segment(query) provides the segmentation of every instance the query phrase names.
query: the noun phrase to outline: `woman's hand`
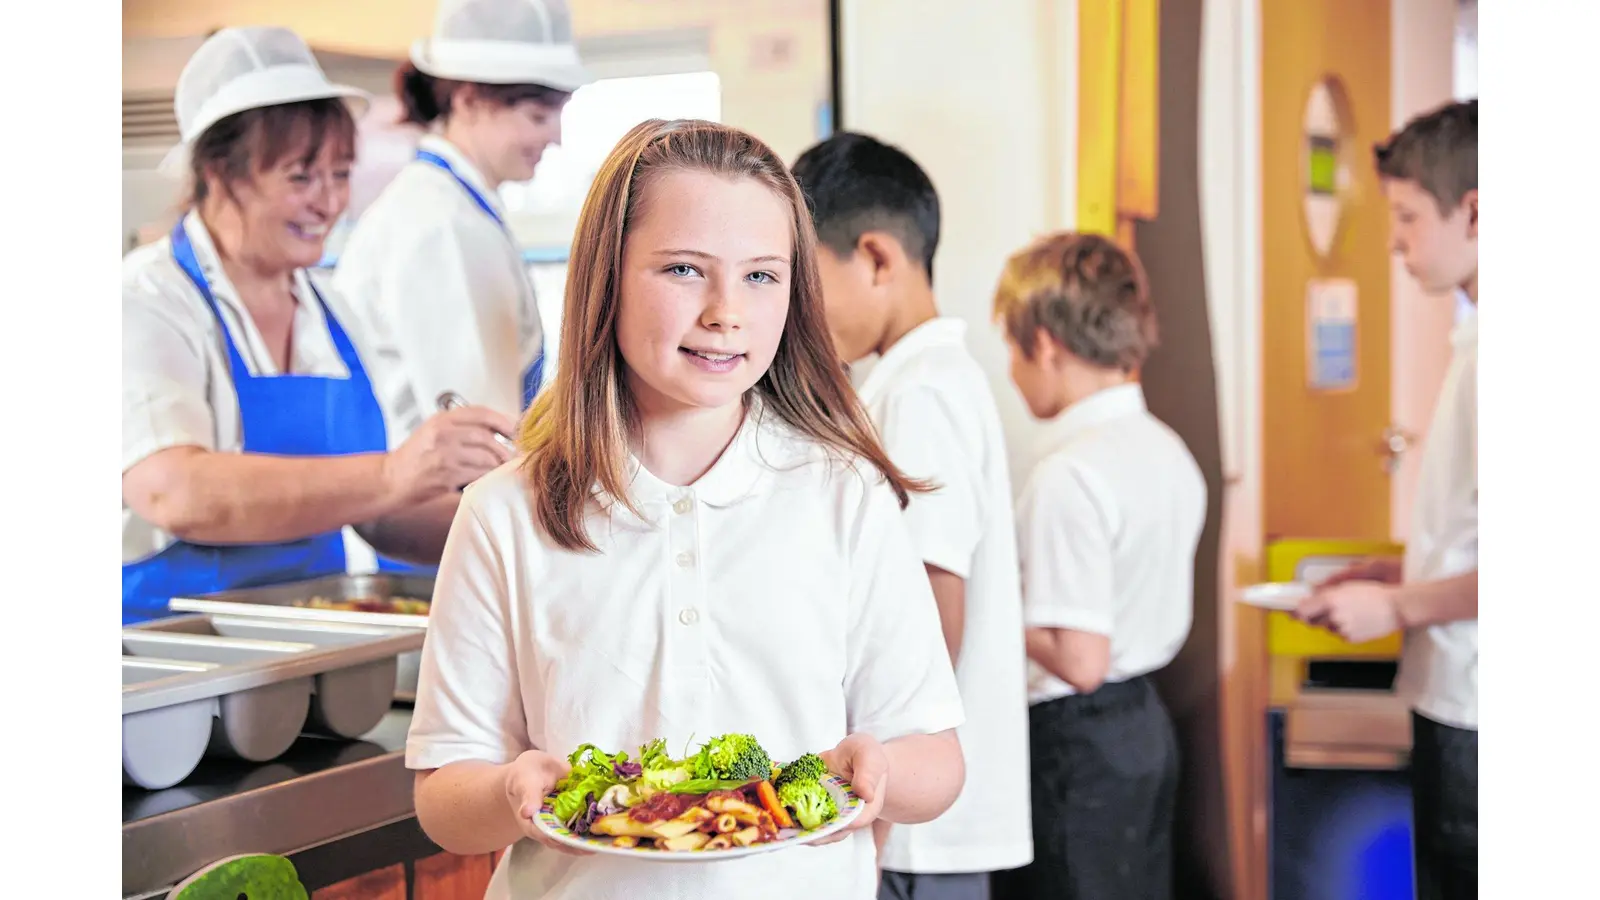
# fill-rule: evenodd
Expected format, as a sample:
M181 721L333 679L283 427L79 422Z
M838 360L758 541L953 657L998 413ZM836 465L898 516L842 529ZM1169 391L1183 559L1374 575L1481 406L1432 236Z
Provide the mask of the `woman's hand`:
M883 745L869 734L859 733L848 736L834 749L820 754L829 771L848 781L864 802L862 812L842 830L813 844L819 846L843 840L858 830L872 825L880 816L885 800L889 771L889 759Z
M399 447L385 457L384 474L395 496L401 498L402 506L419 503L463 487L510 459L513 452L496 439L496 434L514 434L516 426L509 418L493 410L482 407L462 407L433 415Z
M592 854L555 841L536 826L535 819L544 801L558 782L570 772L570 765L564 760L539 750L530 750L522 753L506 768L504 780L505 796L523 836L557 851L574 856L587 856Z

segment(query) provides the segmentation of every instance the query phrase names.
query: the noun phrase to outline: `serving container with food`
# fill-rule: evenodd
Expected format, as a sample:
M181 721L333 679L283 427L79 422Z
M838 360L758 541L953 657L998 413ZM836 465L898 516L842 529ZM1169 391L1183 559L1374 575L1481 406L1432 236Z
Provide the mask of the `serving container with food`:
M178 611L403 628L425 629L434 585L432 576L375 574L371 575L344 575L266 587L243 589L172 600L171 609ZM420 661L420 650L401 655L397 670L394 698L405 702L414 701Z
M416 666L425 633L427 598L431 597L432 579L368 576L337 578L173 600L174 611L194 612L123 629L123 781L153 791L182 783L208 754L265 763L284 753L302 732L354 740L372 729L400 695L414 694Z

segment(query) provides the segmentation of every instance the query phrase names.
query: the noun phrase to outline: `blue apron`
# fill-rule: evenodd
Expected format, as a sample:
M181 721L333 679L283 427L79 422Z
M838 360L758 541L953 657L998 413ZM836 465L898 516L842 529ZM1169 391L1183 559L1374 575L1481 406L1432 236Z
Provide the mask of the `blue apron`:
M422 149L417 152L416 159L440 169L452 177L483 212L487 215L511 238L510 233L501 217L483 195L454 169L448 160L428 150ZM524 372L522 378L523 410L528 408L542 383L542 374L544 362L543 348Z
M347 334L313 285L313 292L322 308L334 346L350 375L346 378L301 375L255 376L245 365L180 221L171 234L172 256L203 297L222 330L240 413L244 452L288 456L332 456L386 451L387 440L383 415L364 368ZM270 585L345 573L346 563L342 533L337 530L299 540L266 544L211 546L178 541L154 556L123 566L123 625L167 616L170 598L255 586Z

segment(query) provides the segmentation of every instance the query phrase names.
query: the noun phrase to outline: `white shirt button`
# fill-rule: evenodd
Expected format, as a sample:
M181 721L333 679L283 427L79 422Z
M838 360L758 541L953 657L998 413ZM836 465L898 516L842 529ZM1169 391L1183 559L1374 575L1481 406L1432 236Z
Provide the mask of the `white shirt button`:
M686 515L693 509L693 501L687 496L676 501L673 505L674 512L680 515Z
M686 608L679 613L678 619L683 625L690 626L698 622L700 616L695 608Z
M678 554L676 558L677 565L683 568L688 568L694 565L694 555L686 551Z

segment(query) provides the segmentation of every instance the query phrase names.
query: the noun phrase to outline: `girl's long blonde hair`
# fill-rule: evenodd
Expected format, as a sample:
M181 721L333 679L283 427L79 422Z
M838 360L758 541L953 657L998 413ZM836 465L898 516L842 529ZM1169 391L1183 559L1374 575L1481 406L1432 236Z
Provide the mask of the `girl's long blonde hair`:
M628 489L628 442L634 411L615 334L624 240L639 212L641 197L653 179L672 171L705 171L730 179L751 178L787 201L791 211L793 242L792 292L787 321L772 365L752 389L766 410L798 432L844 458L864 460L880 472L905 506L911 493L931 487L902 474L887 457L843 370L826 326L815 259L815 233L803 195L782 160L764 143L739 129L700 120L651 120L634 127L618 144L600 168L580 214L570 258L560 345L561 359L555 381L534 403L521 426L520 445L527 455L521 469L531 485L538 523L556 544L570 550L598 550L584 528L586 508L597 488L637 513Z

